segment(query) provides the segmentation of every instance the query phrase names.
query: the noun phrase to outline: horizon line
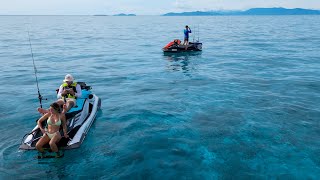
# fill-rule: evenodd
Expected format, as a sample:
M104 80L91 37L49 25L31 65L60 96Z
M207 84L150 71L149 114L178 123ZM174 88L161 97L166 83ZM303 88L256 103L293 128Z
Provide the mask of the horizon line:
M136 16L161 16L165 14L172 13L176 13L195 12L214 12L233 11L248 11L246 10L261 8L261 9L280 8L292 10L295 9L314 10L320 11L320 9L310 9L298 7L293 8L277 7L252 7L254 8L242 9L243 10L237 9L233 9L228 10L224 9L214 10L198 10L188 11L184 11L178 12L180 11L173 12L169 12L157 14L144 14L126 13L107 14L66 14L0 14L0 16L116 16L121 14L125 14L124 18L126 15L133 14ZM129 15L128 17L130 17ZM131 17L133 17L132 15Z

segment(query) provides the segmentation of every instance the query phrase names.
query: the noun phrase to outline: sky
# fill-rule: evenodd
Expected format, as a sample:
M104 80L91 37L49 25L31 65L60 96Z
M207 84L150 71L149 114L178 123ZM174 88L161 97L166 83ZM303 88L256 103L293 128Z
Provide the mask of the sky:
M257 7L273 7L296 8L316 9L320 10L320 0L0 0L0 15L85 15L104 14L109 15L121 13L131 13L139 15L158 15L170 12L200 11L219 10L244 10Z

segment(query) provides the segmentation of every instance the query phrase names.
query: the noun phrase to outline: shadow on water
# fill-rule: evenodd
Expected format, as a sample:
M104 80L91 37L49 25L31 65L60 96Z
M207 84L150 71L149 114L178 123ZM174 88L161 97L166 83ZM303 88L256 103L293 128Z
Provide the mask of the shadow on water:
M196 60L200 58L202 53L201 51L196 51L198 52L190 52L172 53L164 53L163 57L168 62L166 66L167 69L171 71L182 71L183 73L187 73L195 69L196 69L194 62L194 60Z

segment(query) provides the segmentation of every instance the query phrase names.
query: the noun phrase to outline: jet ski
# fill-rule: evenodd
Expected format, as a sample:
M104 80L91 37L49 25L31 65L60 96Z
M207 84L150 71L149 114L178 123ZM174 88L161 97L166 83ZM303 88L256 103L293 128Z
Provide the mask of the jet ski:
M69 139L62 137L58 144L59 149L71 149L80 147L86 136L86 135L90 128L96 117L97 113L101 106L101 99L97 96L91 92L91 86L87 86L85 82L77 82L81 85L82 94L81 98L77 98L76 106L72 108L66 113L67 125ZM36 150L35 146L38 141L43 135L37 124L34 129L29 133L26 134L22 139L21 145L20 145L19 149L28 150ZM50 149L49 144L48 144L43 147ZM63 135L63 131L61 127L60 133ZM45 128L46 124L45 120L43 125Z
M189 52L198 51L202 51L202 43L198 41L194 42L189 42L189 44L187 45L182 45L180 40L179 39L175 39L175 40L169 43L164 47L162 48L163 52L171 52L175 53L180 52Z

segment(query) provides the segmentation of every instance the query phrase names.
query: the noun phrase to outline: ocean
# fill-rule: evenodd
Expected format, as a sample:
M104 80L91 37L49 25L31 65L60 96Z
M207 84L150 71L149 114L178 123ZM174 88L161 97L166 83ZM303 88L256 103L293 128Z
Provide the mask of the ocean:
M320 175L320 41L320 16L229 16L189 17L139 16L133 17L96 16L0 16L0 60L1 64L0 77L0 133L0 178L33 179L37 178L58 179L84 178L111 179L317 179ZM102 107L80 148L66 151L64 158L38 160L36 151L23 151L18 148L24 135L33 129L40 115L36 110L39 105L36 82L28 37L29 31L41 95L47 99L43 103L46 108L56 99L55 89L59 87L66 74L71 73L77 81L85 82L92 87L92 92L102 99ZM164 54L161 48L174 39L183 39L183 30L185 25L189 25L193 32L190 36L191 41L199 39L203 44L203 52L175 54Z

